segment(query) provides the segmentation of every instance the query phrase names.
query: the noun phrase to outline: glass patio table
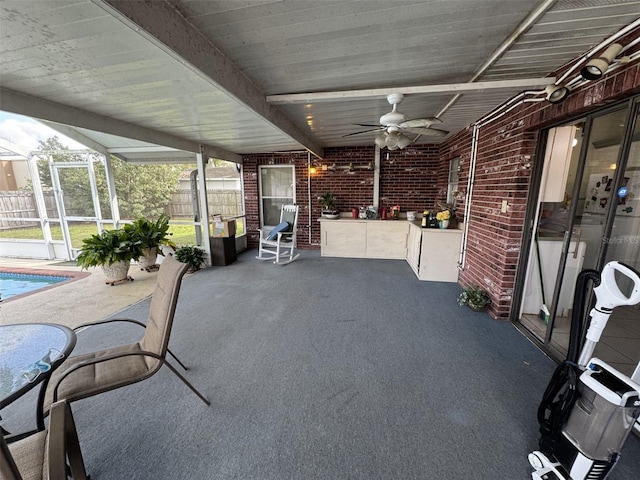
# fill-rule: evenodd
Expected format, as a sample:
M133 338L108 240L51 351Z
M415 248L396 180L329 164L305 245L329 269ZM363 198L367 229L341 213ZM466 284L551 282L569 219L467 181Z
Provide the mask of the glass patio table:
M20 324L0 325L0 410L19 398L38 385L40 389L36 411L36 422L38 431L44 429L43 405L46 388L52 373L68 356L76 345L76 335L74 331L64 326L50 323L41 324Z

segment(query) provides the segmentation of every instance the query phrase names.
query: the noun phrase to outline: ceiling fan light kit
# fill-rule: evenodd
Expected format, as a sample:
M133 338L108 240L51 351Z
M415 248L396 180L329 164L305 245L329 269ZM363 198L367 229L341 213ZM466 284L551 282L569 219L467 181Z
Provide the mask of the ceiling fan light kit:
M442 137L448 135L448 131L432 128L432 124L442 123L441 119L434 117L428 117L408 120L406 115L396 110L397 106L404 98L404 94L398 93L394 93L387 96L388 103L392 105L392 111L381 116L378 125L358 124L361 126L368 126L377 128L347 135L348 136L377 131L379 132L376 136L374 142L380 148L388 148L389 150L404 149L422 135L437 136ZM411 137L406 134L411 134Z

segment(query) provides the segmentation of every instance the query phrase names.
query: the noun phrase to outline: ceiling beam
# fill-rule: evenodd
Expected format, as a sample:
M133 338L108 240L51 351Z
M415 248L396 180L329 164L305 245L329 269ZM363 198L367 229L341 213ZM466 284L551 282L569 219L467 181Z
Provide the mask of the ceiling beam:
M385 97L391 93L439 95L444 94L482 91L487 90L500 89L543 88L555 82L555 77L546 77L542 78L477 82L406 87L382 88L346 91L270 95L266 97L267 102L273 104L294 104L368 98L379 97Z
M323 149L310 135L300 129L279 109L266 101L264 93L254 84L216 47L191 24L168 2L148 1L91 0L96 4L150 41L165 52L195 72L211 84L291 138L316 156L323 158Z
M64 125L46 120L40 119L41 122L63 135L89 148L98 152L103 153L107 151L107 147L87 137L68 125Z
M77 108L24 94L0 87L0 94L2 110L35 118L88 129L145 142L169 147L190 152L200 152L200 143L137 125L90 112ZM242 156L212 145L202 145L207 156L242 164Z
M3 138L0 138L0 149L6 150L12 154L18 155L25 158L29 158L30 154L29 150L23 147L16 145L9 141Z

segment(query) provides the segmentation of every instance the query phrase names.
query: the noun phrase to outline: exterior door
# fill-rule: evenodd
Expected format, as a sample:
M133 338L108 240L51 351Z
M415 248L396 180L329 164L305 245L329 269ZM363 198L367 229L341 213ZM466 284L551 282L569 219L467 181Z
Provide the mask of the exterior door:
M571 316L577 276L584 269L602 269L607 255L608 233L617 210L618 197L616 193L625 181L618 173L627 160L623 147L629 110L626 106L596 117L583 119L568 125L551 129L548 133L539 194L532 220L532 237L518 321L542 343L547 351L557 358L563 358L566 354L569 338ZM633 220L619 222L621 230L632 230ZM603 355L604 361L611 361L613 356ZM624 255L634 255L629 249Z
M274 227L280 223L280 215L282 205L295 203L295 177L294 166L259 166L260 209L261 227L266 228Z
M78 249L82 239L101 231L101 222L102 218L97 185L92 160L85 162L56 162L50 161L50 172L62 237L70 260L75 258L74 250ZM74 238L74 231L82 232L78 234L83 238ZM69 228L71 224L80 228Z
M629 123L623 147L627 165L620 169L615 181L616 188L611 190L610 202L614 216L610 234L603 239L604 253L604 263L614 260L620 261L640 272L640 103ZM614 309L600 342L593 353L606 360L627 376L631 376L635 368L640 362L640 305L619 307ZM623 288L629 289L631 285L620 283ZM638 370L636 380L640 380L640 370ZM625 294L630 295L628 289Z

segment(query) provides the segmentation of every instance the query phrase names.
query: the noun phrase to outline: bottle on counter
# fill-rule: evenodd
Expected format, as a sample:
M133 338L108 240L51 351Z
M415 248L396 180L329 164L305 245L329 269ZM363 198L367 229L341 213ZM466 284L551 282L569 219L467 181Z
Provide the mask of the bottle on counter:
M429 223L429 210L424 210L421 222L421 227L423 228L427 228Z
M387 218L387 209L383 207L381 207L380 212L380 219L382 220L386 220Z

